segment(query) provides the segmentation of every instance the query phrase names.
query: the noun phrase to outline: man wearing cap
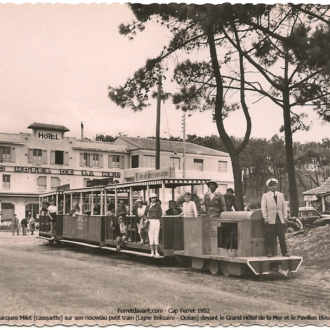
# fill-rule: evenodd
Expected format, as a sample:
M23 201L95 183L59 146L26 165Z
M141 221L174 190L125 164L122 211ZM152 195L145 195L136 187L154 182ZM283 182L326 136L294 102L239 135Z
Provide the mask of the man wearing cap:
M226 207L227 211L232 211L232 209L233 207L235 211L239 211L239 208L236 202L235 196L234 194L234 190L232 188L228 188L225 195L224 196L226 204Z
M205 206L206 211L209 217L219 217L221 213L221 212L226 211L226 205L224 197L220 192L216 190L218 187L217 181L211 180L207 183L209 190L204 196L201 204Z
M277 191L278 180L274 178L270 178L266 183L267 187L269 188L269 192L263 194L262 198L261 207L262 213L264 220L265 240L266 252L268 257L272 257L275 254L273 250L274 246L276 246L276 238L278 235L280 244L281 252L283 256L289 256L286 243L285 236L287 217L286 205L283 193Z

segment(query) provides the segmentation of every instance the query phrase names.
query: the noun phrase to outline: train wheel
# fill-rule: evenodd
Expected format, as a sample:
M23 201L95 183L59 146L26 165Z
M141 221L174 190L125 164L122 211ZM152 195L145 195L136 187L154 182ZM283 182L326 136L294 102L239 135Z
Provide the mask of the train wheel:
M286 275L286 278L290 280L293 278L294 274L292 271L288 271Z
M226 277L228 277L230 275L229 270L229 263L227 262L220 262L220 266L222 274Z
M212 275L216 275L220 273L221 272L219 262L216 260L209 260L209 268Z

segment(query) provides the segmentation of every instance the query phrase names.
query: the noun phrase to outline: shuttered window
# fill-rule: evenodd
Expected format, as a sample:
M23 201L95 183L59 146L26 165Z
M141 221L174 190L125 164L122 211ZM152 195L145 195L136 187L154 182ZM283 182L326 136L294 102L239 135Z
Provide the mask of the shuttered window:
M146 168L153 168L154 170L156 162L156 157L152 155L144 155L143 158L143 167Z
M112 155L112 168L120 168L120 156L118 155Z
M38 165L47 164L47 150L37 149L28 149L28 163L35 164L33 165Z
M194 159L194 170L197 171L203 171L203 159Z
M171 164L170 166L175 168L175 170L180 170L180 158L178 157L171 157L170 160L171 160L170 164Z
M227 161L218 161L218 172L225 173L227 173Z
M47 177L45 176L39 176L37 179L37 189L40 190L46 190L47 188Z
M80 158L80 165L84 167L98 167L102 168L103 166L103 156L102 154L90 153L81 153Z
M60 179L57 177L51 177L51 190L56 190L56 187L60 186Z

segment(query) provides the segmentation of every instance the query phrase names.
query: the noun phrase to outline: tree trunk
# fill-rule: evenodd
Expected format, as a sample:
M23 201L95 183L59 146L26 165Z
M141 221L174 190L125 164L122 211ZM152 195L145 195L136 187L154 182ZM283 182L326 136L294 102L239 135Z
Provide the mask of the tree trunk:
M243 211L244 209L243 192L243 188L241 174L241 170L239 157L240 156L236 153L230 155L231 157L232 165L234 180L235 193L237 205L238 205L239 209Z
M284 103L283 110L285 133L285 138L286 148L285 146L286 154L287 167L289 182L290 209L291 216L298 216L298 211L299 205L297 189L296 181L294 160L293 145L292 133L291 128L291 121L289 99L289 92L286 88L283 94Z

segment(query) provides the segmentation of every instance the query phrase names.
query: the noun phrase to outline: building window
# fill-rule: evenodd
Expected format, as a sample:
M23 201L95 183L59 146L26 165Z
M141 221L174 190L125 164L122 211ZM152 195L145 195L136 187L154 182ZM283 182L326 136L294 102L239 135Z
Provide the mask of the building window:
M83 153L81 155L81 166L92 167L103 167L103 155L99 154Z
M120 168L120 156L118 155L113 155L112 158L112 167L115 168Z
M47 188L47 177L43 176L39 176L37 179L37 189L40 190L46 190Z
M8 189L10 189L10 175L3 175L3 188Z
M203 159L194 159L194 170L197 171L203 171Z
M92 167L99 167L99 154L92 154Z
M33 163L36 165L41 165L42 163L42 149L33 149Z
M57 187L60 186L60 179L57 177L51 177L51 190L56 190Z
M64 163L64 151L61 151L55 150L55 164L58 165L63 165Z
M144 155L143 158L143 167L146 168L151 168L155 169L156 161L156 157L152 155Z
M132 163L132 168L139 168L139 155L136 155L131 157Z
M225 173L227 173L227 161L218 161L218 172Z
M3 162L11 162L11 148L9 147L0 147L1 148L0 151L1 155L2 153L2 158L1 158Z
M225 194L227 189L227 185L225 184L218 184L218 191L223 194Z
M170 161L171 159L171 164L170 166L174 167L176 171L177 170L180 170L180 158L178 157L169 157L171 158Z

